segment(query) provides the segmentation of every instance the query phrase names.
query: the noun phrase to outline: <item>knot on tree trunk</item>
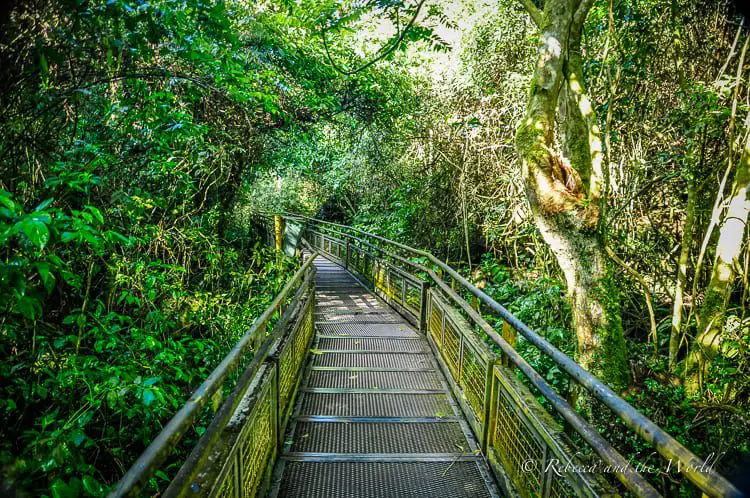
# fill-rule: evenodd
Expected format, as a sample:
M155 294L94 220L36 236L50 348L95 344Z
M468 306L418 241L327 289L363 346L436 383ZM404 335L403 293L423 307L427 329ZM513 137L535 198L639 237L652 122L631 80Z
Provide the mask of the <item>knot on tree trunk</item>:
M556 219L558 224L586 232L597 231L600 218L600 211L598 205L598 199L586 197L583 183L579 174L563 157L556 153L551 152L531 167L527 179L528 194L536 198L538 207L547 215Z
M566 159L559 154L555 153L549 155L550 171L553 177L562 184L569 194L577 198L582 201L584 198L584 187L580 175L575 169L571 167Z

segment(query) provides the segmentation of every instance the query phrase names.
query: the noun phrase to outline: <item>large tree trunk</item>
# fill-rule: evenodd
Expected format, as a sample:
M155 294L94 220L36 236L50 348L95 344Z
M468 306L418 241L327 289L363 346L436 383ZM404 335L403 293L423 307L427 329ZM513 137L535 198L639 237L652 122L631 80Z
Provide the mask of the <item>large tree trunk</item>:
M725 316L732 288L736 278L750 207L750 133L749 133L736 171L728 206L719 233L716 249L716 253L710 281L705 293L705 297L699 318L699 331L692 347L688 362L688 373L687 386L689 390L696 390L701 386L709 362L718 353L725 321Z
M626 351L620 318L619 299L604 253L604 246L600 231L604 176L600 135L592 105L587 96L583 79L580 48L581 32L592 0L547 0L544 12L539 12L528 0L523 3L542 31L539 55L531 86L526 115L517 132L516 145L522 164L526 192L537 226L552 250L564 274L572 307L577 339L577 360L584 367L617 389L625 387L628 381ZM558 152L555 124L559 116L563 120L559 132L562 152Z

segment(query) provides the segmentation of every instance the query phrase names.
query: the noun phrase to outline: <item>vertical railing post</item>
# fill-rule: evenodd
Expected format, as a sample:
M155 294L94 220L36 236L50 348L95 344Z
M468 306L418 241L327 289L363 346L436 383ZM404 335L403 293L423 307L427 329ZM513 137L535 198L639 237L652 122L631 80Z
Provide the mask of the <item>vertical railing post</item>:
M275 248L277 252L282 251L283 247L284 223L283 217L279 215L274 215Z
M445 349L445 342L446 320L446 312L445 308L441 308L441 336L440 347L441 355Z
M402 282L401 289L401 304L404 309L406 309L406 293L407 281L403 274L402 276L401 274L401 284Z
M388 298L390 298L391 280L391 275L389 267L388 268L387 263L384 258L383 261L386 263L383 265L384 273L384 278L383 291Z
M554 472L545 472L547 466L547 462L550 455L549 449L547 445L543 445L543 451L542 460L539 467L541 488L540 496L543 498L549 498L551 491L551 480L553 476Z
M255 337L253 337L253 349L256 350L259 348L262 343L266 333L266 325L262 321L256 330Z
M348 238L346 241L346 247L345 264L345 268L349 270L350 258L350 242Z
M380 261L375 257L373 259L373 272L374 278L373 285L373 289L376 294L378 290L382 287L382 273L381 269L382 269Z
M456 381L457 381L457 385L463 389L464 387L462 380L463 378L463 363L465 351L465 344L466 340L464 334L465 332L459 328L457 324L454 323L454 329L459 332L459 346L458 365L458 369Z
M488 452L490 428L492 424L492 405L493 377L493 373L495 361L493 357L487 357L487 363L483 404L483 413L482 436L480 443L482 453L487 457Z
M516 348L516 343L517 335L515 329L508 324L505 320L502 325L502 335L506 342L514 349ZM511 364L509 358L505 355L503 355L503 365L510 368Z
M268 361L272 363L276 379L276 386L274 400L276 415L275 420L277 429L276 434L276 445L279 450L283 444L283 435L280 430L282 423L282 414L280 386L281 375L280 356L278 349L272 356L269 356Z
M490 387L489 391L486 395L488 398L488 418L485 422L486 426L486 438L483 453L485 457L489 462L490 458L490 452L493 447L495 440L498 410L499 384L496 380L495 375L495 365L492 365L489 369Z
M236 462L234 465L234 469L232 472L232 478L234 482L233 489L233 496L230 498L241 498L242 474L242 465L241 452L237 451L233 457Z
M283 440L282 435L280 435L281 430L280 425L279 402L280 393L279 395L280 380L278 366L278 361L276 361L277 366L271 388L275 399L272 408L275 412L271 418L273 426L273 432L271 440L274 442L274 448L272 449L268 458L272 462L275 460L281 448L280 444ZM260 481L255 493L260 494L256 491L267 484L262 481Z
M422 282L420 289L420 307L419 326L419 330L427 336L429 325L429 317L427 311L427 305L429 288L429 284L426 282Z

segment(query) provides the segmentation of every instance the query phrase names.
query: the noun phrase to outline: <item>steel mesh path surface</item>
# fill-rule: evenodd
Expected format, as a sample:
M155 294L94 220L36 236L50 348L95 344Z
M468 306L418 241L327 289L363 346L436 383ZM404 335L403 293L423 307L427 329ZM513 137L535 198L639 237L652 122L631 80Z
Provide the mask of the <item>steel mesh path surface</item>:
M274 477L272 496L283 498L382 498L490 497L498 495L472 437L424 338L391 309L363 287L343 268L319 257L317 261L315 326L316 336L307 373L303 382L281 456Z

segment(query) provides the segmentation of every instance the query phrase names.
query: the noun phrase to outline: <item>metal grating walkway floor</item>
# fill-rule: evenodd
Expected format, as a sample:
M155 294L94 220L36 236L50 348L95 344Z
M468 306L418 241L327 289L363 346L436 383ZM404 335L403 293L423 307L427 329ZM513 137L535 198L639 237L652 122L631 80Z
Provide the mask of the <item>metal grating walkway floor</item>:
M425 339L389 307L367 290L343 268L320 257L316 261L316 339L272 484L271 495L275 498L472 498L497 497L498 493L468 428Z

